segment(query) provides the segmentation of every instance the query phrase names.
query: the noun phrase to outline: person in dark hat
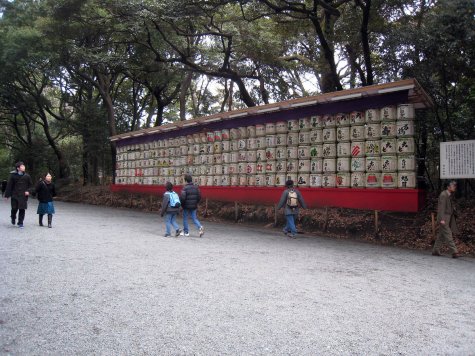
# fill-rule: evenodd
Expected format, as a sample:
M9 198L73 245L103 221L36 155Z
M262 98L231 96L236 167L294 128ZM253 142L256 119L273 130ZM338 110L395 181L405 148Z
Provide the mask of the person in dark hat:
M31 178L25 171L25 167L24 163L20 161L15 164L16 169L10 173L10 174L5 193L5 199L11 198L11 223L15 225L17 213L18 211L18 227L23 229L23 224L27 207L28 198L33 185Z
M286 224L283 230L284 234L292 238L296 238L297 231L295 225L295 220L298 215L299 211L299 205L303 208L307 207L302 195L298 190L294 188L294 182L291 180L286 180L286 190L282 194L277 208L280 209L284 207L284 212L286 219Z

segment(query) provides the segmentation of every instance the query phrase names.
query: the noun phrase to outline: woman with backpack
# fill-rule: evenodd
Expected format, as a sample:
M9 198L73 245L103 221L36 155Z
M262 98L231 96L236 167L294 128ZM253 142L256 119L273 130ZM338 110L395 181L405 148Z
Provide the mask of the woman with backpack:
M39 203L37 213L39 216L39 225L43 227L43 216L47 214L48 220L48 228L52 228L52 218L55 211L53 203L53 199L56 195L55 185L52 181L52 177L50 173L47 173L44 177L40 179L35 189Z
M171 234L171 227L175 228L175 237L179 236L181 232L177 223L176 220L181 204L177 193L173 191L173 187L172 183L168 182L165 185L166 191L163 196L162 204L161 209L161 214L162 218L165 214L166 230L165 237L169 237Z
M280 209L285 206L284 212L286 219L286 225L283 230L285 235L289 236L291 238L296 238L297 231L295 225L295 220L298 215L299 211L299 205L303 208L307 207L300 192L294 188L294 183L291 179L286 182L286 187L287 189L283 192L277 208Z

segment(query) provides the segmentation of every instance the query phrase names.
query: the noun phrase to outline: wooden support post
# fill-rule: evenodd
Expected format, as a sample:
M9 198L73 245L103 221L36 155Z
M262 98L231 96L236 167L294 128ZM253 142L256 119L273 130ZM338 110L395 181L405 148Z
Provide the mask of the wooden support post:
M150 204L149 202L149 210L152 211L153 209L153 197L151 194L149 197Z
M206 198L205 201L205 206L204 217L207 217L208 215L208 198Z
M274 205L274 227L277 227L277 220L278 220L277 216L278 212L277 205Z
M378 210L376 210L374 211L375 225L375 232L374 230L375 236L378 236L379 232L379 214Z
M434 242L436 239L436 221L435 213L433 212L431 212L431 218L432 234L432 238Z
M325 215L324 220L323 231L327 231L328 227L329 213L329 208L327 207L325 207Z
M235 202L235 222L238 222L239 216L239 209L238 202Z

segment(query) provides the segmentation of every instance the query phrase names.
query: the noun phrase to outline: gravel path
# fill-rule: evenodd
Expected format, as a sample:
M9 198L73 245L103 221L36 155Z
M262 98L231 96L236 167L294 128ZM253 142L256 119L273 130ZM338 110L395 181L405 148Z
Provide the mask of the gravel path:
M23 230L9 224L9 203L1 201L0 209L0 354L27 355L299 355L334 354L342 355L383 354L431 355L440 354L463 355L475 354L475 260L470 258L455 259L431 257L429 253L300 235L296 240L286 239L279 230L245 226L231 223L204 223L206 232L203 238L194 237L180 238L164 238L164 220L154 214L126 210L57 202L53 229L37 227L36 201L31 202Z

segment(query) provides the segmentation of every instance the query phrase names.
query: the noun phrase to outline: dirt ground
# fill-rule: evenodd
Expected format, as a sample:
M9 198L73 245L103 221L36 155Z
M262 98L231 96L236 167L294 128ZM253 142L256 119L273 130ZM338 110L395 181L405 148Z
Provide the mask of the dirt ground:
M421 212L413 213L379 212L377 230L375 226L375 212L338 208L301 210L297 226L299 231L339 239L347 239L365 241L373 243L422 250L430 249L434 242L434 235L432 229L431 213L436 212L437 196L429 196L427 205ZM130 208L145 211L159 211L160 207L161 197L143 194L117 193L112 193L107 186L90 186L70 185L61 189L58 199L70 202L80 202L95 205ZM209 201L206 207L203 202L199 208L199 215L210 221L234 221L238 223L264 225L268 227L280 227L284 225L284 218L281 212L277 212L277 225L273 206L244 205L240 204L236 221L236 213L234 204ZM460 253L464 255L475 255L475 199L457 199L457 205L459 233L455 237L455 241Z

